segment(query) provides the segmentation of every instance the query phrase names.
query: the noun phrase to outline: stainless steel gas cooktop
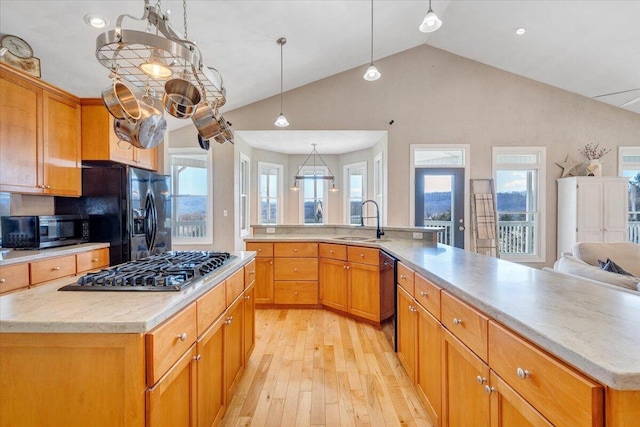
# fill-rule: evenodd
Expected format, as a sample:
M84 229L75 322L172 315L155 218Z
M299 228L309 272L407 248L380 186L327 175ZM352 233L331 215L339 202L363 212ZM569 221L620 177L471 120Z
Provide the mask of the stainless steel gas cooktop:
M87 274L79 278L76 283L71 284L59 289L61 291L181 291L194 283L198 279L206 276L237 257L227 252L195 251L171 251L163 254L129 262L96 272Z

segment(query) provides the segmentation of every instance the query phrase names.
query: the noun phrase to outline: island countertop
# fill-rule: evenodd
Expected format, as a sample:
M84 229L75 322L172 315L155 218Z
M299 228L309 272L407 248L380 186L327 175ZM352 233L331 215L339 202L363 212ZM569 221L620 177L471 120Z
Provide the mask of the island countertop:
M0 333L146 333L194 301L209 290L220 284L233 273L248 263L255 257L255 252L232 252L237 257L226 264L182 291L149 292L129 291L57 291L61 287L75 281L77 277L62 278L45 285L6 295L0 297Z
M315 241L378 247L393 255L406 265L447 291L472 305L546 350L604 384L618 390L640 390L640 334L637 329L640 324L640 294L567 278L519 264L442 245L426 245L420 241L402 238L365 242L336 240L334 235L301 236L297 235L260 235L250 237L245 241Z

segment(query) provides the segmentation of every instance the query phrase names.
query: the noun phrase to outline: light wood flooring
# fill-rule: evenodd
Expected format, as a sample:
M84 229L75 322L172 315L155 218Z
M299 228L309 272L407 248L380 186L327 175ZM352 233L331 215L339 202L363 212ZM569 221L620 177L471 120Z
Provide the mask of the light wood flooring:
M371 326L326 310L293 309L289 310L257 309L256 314L256 346L222 422L224 426L430 426L425 410L402 366L381 331Z

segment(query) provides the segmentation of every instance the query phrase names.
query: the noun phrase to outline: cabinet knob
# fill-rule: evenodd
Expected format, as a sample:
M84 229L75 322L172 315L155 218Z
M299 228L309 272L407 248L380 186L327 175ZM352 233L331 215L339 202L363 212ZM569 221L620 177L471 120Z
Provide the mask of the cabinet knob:
M231 324L233 320L233 316L228 317L225 321L225 322L227 325L231 325Z
M249 271L249 275L254 275L255 273L255 271L251 270L253 271Z
M270 261L269 264L272 265L273 263L273 261Z
M245 298L245 300L250 300L251 296L250 298L250 295L246 295Z
M0 283L5 283L6 281L6 279L2 278L0 279Z
M332 254L334 253L334 250L331 250L329 251L331 255Z
M90 261L94 262L98 262L98 258L94 258Z
M298 291L294 291L294 295L297 296L298 295Z
M185 340L186 342L187 336L186 332L183 332L183 333L177 336L177 338L184 342Z
M258 247L257 252L261 252L262 250L263 249L259 248Z
M485 384L484 389L487 394L490 394L494 392L495 390L495 388L493 387L488 386L490 385L486 385Z
M202 356L203 355L199 354L192 359L196 361L196 362L200 361L200 360Z
M487 380L486 378L479 375L476 377L476 381L481 385L484 384Z
M453 324L457 326L463 324L463 320L462 319L454 318L453 320Z
M365 256L362 252L360 255L361 258L364 258Z
M524 380L531 377L531 373L529 370L520 368L517 368L516 373L518 377L519 378L523 380Z
M400 279L402 280L406 280L406 276L404 275L400 275Z
M349 270L350 268L350 266L346 266L346 269Z
M427 297L427 293L425 291L421 291L420 294L421 297Z
M49 189L51 189L51 186L49 185L45 185L44 188Z
M298 268L294 268L294 272L297 272L298 270Z
M61 267L59 266L57 266L52 269L56 271L57 271L61 269Z
M296 248L294 248L294 252L298 252L298 249Z
M412 313L415 313L416 312L416 308L414 306L410 305L409 307L409 311Z

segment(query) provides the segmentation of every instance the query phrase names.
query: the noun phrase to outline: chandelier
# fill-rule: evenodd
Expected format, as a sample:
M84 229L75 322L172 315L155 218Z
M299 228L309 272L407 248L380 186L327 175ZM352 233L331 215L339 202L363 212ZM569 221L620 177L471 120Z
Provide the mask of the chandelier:
M124 83L130 87L140 106L152 104L148 101L150 97L157 101L154 105L161 101L165 110L172 116L182 119L192 118L202 138L212 138L219 142L233 141L232 135L218 110L226 103L226 93L221 75L216 69L205 65L200 49L187 37L186 0L183 0L184 16L184 35L176 30L169 21L169 11L162 13L160 0L153 7L148 0L144 0L144 11L141 19L125 14L119 16L114 29L100 34L96 40L96 59L110 71L109 77L113 80ZM147 23L146 31L141 31L123 28L124 18ZM199 108L208 114L201 114L197 121L194 115ZM135 118L123 117L134 125L138 124ZM203 130L217 129L215 134ZM202 115L209 121L204 125ZM118 119L124 118L113 115Z
M298 180L332 180L332 185L329 191L334 192L339 191L335 184L335 177L331 170L316 149L316 144L310 144L314 147L311 152L299 168L294 178L294 182L290 189L294 191L299 191ZM309 175L304 175L300 173L312 157L313 161L312 164L313 170L313 174ZM319 176L316 172L317 163L316 158L320 160L321 164L325 166L328 173L328 175L323 174Z

